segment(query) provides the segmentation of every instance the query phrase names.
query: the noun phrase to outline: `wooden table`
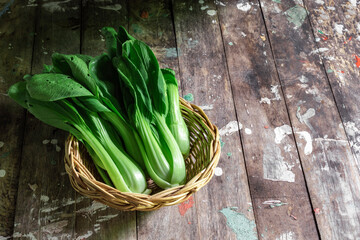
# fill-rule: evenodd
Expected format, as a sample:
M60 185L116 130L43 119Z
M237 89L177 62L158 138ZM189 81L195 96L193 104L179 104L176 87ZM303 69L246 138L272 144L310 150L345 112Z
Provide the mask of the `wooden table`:
M360 8L356 0L306 0L170 1L80 1L0 0L0 239L238 239L340 239L360 239L360 77ZM63 163L65 132L50 127L40 122L5 95L10 85L21 80L23 75L40 72L44 63L49 64L52 52L98 54L104 51L104 43L99 31L102 26L125 26L131 34L149 44L157 55L162 66L174 68L181 83L181 96L202 107L221 131L222 153L216 174L211 181L188 201L178 206L166 207L154 212L120 212L79 195L71 187Z

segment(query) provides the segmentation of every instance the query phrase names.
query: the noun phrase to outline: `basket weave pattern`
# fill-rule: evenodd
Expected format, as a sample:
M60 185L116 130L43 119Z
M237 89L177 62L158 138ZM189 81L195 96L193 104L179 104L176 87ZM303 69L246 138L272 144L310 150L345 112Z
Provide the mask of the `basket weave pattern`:
M152 211L164 206L175 205L187 200L191 195L209 182L213 175L220 157L220 146L219 135L217 127L213 125L203 111L195 105L187 103L184 99L180 99L180 104L182 115L188 127L190 135L190 152L189 156L185 161L187 182L183 185L164 190L160 189L154 184L149 184L149 188L153 190L151 195L122 192L102 182L97 173L91 159L86 152L84 147L79 145L78 141L71 134L67 139L65 145L65 168L69 176L71 183L75 190L81 194L105 204L113 208L126 211Z

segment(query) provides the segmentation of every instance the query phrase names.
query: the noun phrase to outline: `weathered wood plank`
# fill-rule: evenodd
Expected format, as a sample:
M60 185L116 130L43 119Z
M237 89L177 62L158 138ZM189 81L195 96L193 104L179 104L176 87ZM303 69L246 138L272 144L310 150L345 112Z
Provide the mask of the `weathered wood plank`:
M314 31L318 48L324 50L321 54L322 58L336 101L349 141L358 163L360 167L360 143L358 137L360 133L360 109L359 104L353 104L360 102L359 95L360 91L360 87L358 83L360 75L359 65L358 61L360 45L360 41L358 26L360 10L356 2L342 1L323 1L321 5L310 1L306 1L306 5L310 14L310 20L315 31Z
M173 22L172 21L172 16L170 2L166 0L160 1L149 1L145 2L141 1L133 1L129 2L129 31L135 36L149 45L155 54L162 68L171 68L175 70L178 75L178 64L176 44Z
M15 224L14 237L23 238L49 239L50 237L62 239L73 239L73 234L75 214L75 192L72 188L64 168L64 142L68 133L46 125L28 113L26 125L19 185ZM54 2L38 1L36 32L32 70L33 74L41 72L43 64L50 64L52 52L71 53L78 53L80 48L80 1L72 1Z
M160 63L161 68L169 67L175 70L179 80L178 67L177 51L173 24L171 14L171 6L170 1L166 0L158 1L137 1L129 1L129 32L135 37L143 41L151 47ZM198 238L196 228L196 211L192 208L188 210L184 209L185 204L192 205L192 200L182 204L183 205L166 207L153 212L138 212L137 216L138 234L138 239L190 239L194 239Z
M9 87L16 82L21 80L24 74L30 72L33 40L34 36L34 25L35 7L30 7L24 8L26 1L1 1L4 3L0 9L0 56L0 67L0 131L0 238L12 236L16 201L17 190L20 167L21 151L23 140L23 134L25 122L25 110L17 104L6 95ZM22 17L28 15L28 20Z
M252 211L248 211L251 206L251 201L238 130L239 128L234 106L230 83L226 66L226 62L219 24L215 5L213 1L173 1L173 7L176 37L179 56L179 66L182 83L183 93L187 99L192 100L196 104L203 107L210 118L221 130L222 140L225 144L222 149L222 154L216 174L209 184L194 195L197 218L197 235L202 239L257 239L257 232L255 228L254 216Z
M313 206L316 210L316 218L321 238L326 239L355 239L360 237L360 188L359 167L353 156L325 73L325 69L319 59L319 52L325 50L316 48L315 41L306 11L300 2L295 3L291 1L282 0L281 3L267 0L261 2L264 15L280 79L283 87L298 148Z
M257 1L247 1L240 3L236 1L227 1L222 5L218 5L219 20L221 25L232 89L237 116L242 125L241 136L244 147L244 152L252 199L256 203L253 207L260 236L264 239L276 239L282 236L291 236L295 239L317 239L318 235L306 186L294 139L292 134L286 136L276 135L282 131L291 131L291 128L285 129L277 127L284 124L290 125L290 122L268 39L260 7Z
M0 17L5 14L10 14L11 12L12 5L16 2L13 0L0 0Z
M77 202L75 230L77 238L82 239L136 239L136 212L124 212L113 209L98 202L88 199ZM128 9L126 1L98 1L94 2L86 1L83 6L82 35L81 52L88 55L95 56L105 52L105 43L100 31L101 27L110 26L116 29L121 25L127 26L128 22L127 17L128 13ZM77 199L84 198L77 193Z

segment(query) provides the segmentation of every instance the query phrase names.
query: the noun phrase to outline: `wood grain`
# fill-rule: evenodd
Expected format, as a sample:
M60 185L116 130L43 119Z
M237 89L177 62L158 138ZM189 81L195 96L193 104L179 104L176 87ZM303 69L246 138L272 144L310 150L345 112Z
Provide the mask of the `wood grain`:
M23 8L22 5L26 4L25 1L17 1L10 6L8 11L0 16L0 63L2 67L0 69L0 148L0 229L0 237L7 237L11 236L13 231L14 213L16 203L16 199L21 158L21 151L23 140L23 136L25 121L25 110L22 108L6 95L9 87L16 82L21 80L24 74L30 72L31 66L31 61L34 27L35 7ZM25 14L29 19L22 18Z
M257 223L257 227L262 239L275 239L285 235L298 239L317 239L318 235L306 186L293 134L290 127L286 130L282 125L291 125L290 122L268 39L260 8L257 1L244 2L239 9L236 1L226 1L225 6L219 5L218 10L232 89L237 116L242 125L241 138L245 147L244 152L250 187L251 195L255 203L253 207ZM288 135L279 135L280 131L290 131Z
M284 91L295 136L313 207L316 209L316 218L321 238L326 239L355 239L360 236L359 227L360 221L359 214L360 182L358 165L352 154L329 84L324 68L318 55L325 49L317 49L309 20L306 11L301 4L296 6L294 2L282 0L281 4L267 0L261 2L275 60Z
M174 26L172 20L172 11L170 1L166 0L160 1L133 1L129 2L129 32L134 36L149 45L156 56L162 68L172 68L178 75L178 64L176 42L174 30Z
M136 212L124 212L116 210L90 199L85 199L82 201L77 201L76 209L76 217L75 230L77 238L100 239L136 239ZM105 43L100 31L102 27L109 26L117 29L120 25L127 26L128 7L126 1L98 1L94 2L90 1L86 1L83 6L82 13L83 13L82 26L82 35L81 52L88 55L95 56L100 54L106 51ZM84 198L77 193L77 199Z
M0 1L0 64L0 146L0 238L31 239L286 239L329 239L360 239L360 172L359 71L355 57L360 55L359 31L360 9L357 1L343 0L303 1L279 0L169 1L124 1L4 1ZM75 193L69 183L63 164L63 144L67 133L42 124L7 97L6 92L10 85L20 80L24 74L41 72L43 63L49 63L52 51L97 55L106 49L99 31L102 27L123 25L135 36L151 46L163 67L173 68L177 72L181 96L202 107L221 131L222 155L216 174L209 184L184 203L152 212L120 212ZM5 5L9 5L9 9L3 12Z
M351 147L357 161L357 165L360 166L359 160L360 158L360 143L358 137L360 134L359 130L360 124L360 108L358 104L353 104L359 102L360 87L358 83L360 75L359 67L356 65L357 59L355 56L359 57L360 51L359 32L357 28L359 20L359 7L348 1L324 1L324 4L316 4L310 1L306 1L306 6L308 7L310 15L310 21L314 29L314 33L316 40L318 49L330 49L321 53L321 58L326 70L326 73L331 85L338 109L345 127L345 131L350 142Z
M70 239L74 237L75 201L75 192L72 188L65 172L63 159L64 155L64 144L67 133L44 124L30 114L28 114L26 123L24 143L22 154L22 163L19 181L18 198L16 209L14 233L14 238L24 238L49 239L50 237L62 239ZM80 46L80 1L54 2L38 1L36 25L36 32L32 70L33 74L41 72L43 64L50 64L52 52L73 53L79 52Z
M226 66L226 62L219 24L216 12L216 6L213 1L173 1L173 7L176 37L179 56L179 66L182 83L183 95L190 99L188 94L192 94L195 104L203 107L209 117L220 129L232 126L234 130L222 136L222 140L225 144L222 149L222 155L218 167L222 169L222 174L218 173L205 187L195 194L195 204L197 212L197 235L202 239L256 239L257 233L255 226L253 212L247 210L252 206L239 136L237 119L234 107L230 83ZM247 228L248 235L242 235L245 231L240 231L236 226Z

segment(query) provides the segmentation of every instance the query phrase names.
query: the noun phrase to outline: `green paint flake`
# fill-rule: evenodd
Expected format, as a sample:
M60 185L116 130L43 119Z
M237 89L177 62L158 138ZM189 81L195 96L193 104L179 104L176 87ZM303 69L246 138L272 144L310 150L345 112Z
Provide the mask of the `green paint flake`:
M232 156L232 154L233 153L229 152L228 151L227 156L231 157L229 156Z
M280 3L281 5L281 0L271 0L276 3Z
M227 225L236 233L237 237L238 240L242 240L245 239L250 240L254 240L258 239L255 227L256 227L255 222L250 220L247 218L242 214L235 211L230 207L231 208L223 208L223 209L219 211L226 217L227 221Z
M188 38L187 44L188 42L188 47L191 48L195 48L199 43L199 41L197 40L193 40L191 37L189 40Z
M191 102L194 100L193 94L189 93L190 94L186 94L184 97L185 100Z
M10 154L10 152L6 152L2 154L1 153L0 158L5 158L9 156Z
M270 205L270 208L279 207L285 205L287 205L287 203L284 203L280 202L282 203L277 203Z
M331 73L334 72L332 69L327 69L327 73Z
M165 56L168 58L174 58L178 57L177 49L175 48L167 48L166 51Z
M295 6L291 8L286 11L285 12L286 17L287 15L287 20L295 25L295 29L296 28L300 27L303 23L307 15L307 11L302 7L298 5Z
M322 34L326 35L320 30L319 30L317 31L321 34Z
M220 145L222 149L225 144L225 141L224 143L220 138Z
M227 43L231 46L233 46L233 42L231 42Z

